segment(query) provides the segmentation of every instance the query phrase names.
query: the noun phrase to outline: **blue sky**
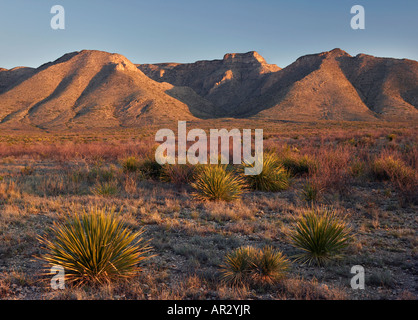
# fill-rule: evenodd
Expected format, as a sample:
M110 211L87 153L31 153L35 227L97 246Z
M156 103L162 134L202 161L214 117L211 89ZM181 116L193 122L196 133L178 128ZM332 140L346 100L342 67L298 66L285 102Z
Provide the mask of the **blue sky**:
M66 53L86 49L94 49L123 54L134 63L179 62L191 62L208 59L221 59L225 53L236 52L258 51L269 62L284 67L302 55L330 50L338 47L353 55L364 53L385 57L406 58L418 60L418 1L414 0L294 0L290 1L272 0L154 0L144 1L120 0L116 1L104 0L0 0L0 67L9 68L22 65L36 67L46 62L54 60ZM366 30L351 30L351 7L357 4L364 6L366 13ZM66 30L51 30L51 7L58 4L65 8Z

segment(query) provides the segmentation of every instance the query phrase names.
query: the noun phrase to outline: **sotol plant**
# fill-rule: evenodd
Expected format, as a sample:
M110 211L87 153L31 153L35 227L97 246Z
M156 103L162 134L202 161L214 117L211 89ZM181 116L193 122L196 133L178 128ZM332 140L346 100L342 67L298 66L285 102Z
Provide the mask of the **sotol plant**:
M62 266L65 271L65 279L67 283L74 283L81 285L88 283L107 283L119 279L125 279L136 275L141 269L139 264L149 258L147 254L151 248L141 236L144 229L134 232L125 227L124 222L115 215L114 210L92 208L89 212L74 215L61 224L55 223L51 229L53 240L48 240L45 236L38 239L47 252L38 257L50 267L54 265Z
M352 239L351 229L345 221L341 218L336 210L324 208L313 208L304 212L294 225L290 235L291 241L294 246L303 252L295 256L297 261L304 263L311 264L323 265L331 260L342 256L342 250L347 247Z
M262 249L255 248L250 246L245 246L237 249L226 255L224 262L221 266L222 281L235 285L249 283L273 284L285 276L289 269L290 265L289 261L280 251L275 249L270 246L267 246Z
M269 153L263 155L263 168L261 173L257 175L246 175L245 177L251 187L256 190L265 191L275 192L287 189L289 187L290 179L290 175L288 171L283 167L278 157L273 153ZM244 167L250 167L253 165L245 164L244 163Z
M302 199L308 202L313 202L311 203L318 201L321 196L323 189L320 184L320 180L319 182L318 179L312 178L306 182L303 186L301 190L301 195Z
M240 197L244 191L246 186L245 182L241 177L235 176L233 172L226 170L226 166L222 165L208 165L200 169L195 181L191 185L195 190L193 196L200 200L218 200L231 201Z

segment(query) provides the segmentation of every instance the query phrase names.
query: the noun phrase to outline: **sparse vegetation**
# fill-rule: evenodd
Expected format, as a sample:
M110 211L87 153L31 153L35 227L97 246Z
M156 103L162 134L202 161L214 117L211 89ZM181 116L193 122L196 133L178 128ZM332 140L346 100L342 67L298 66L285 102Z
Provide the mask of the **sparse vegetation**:
M274 152L293 179L287 190L277 193L247 189L232 201L203 201L193 196L198 191L192 187L199 172L208 166L164 166L154 175L146 175L141 163L153 156L155 126L146 129L125 129L93 132L31 133L2 132L0 142L0 298L5 299L356 299L416 299L413 270L417 248L416 233L417 229L414 178L412 171L417 172L418 157L416 128L402 124L320 122L315 124L269 123L256 123L241 119L230 126L263 127L266 133L264 141L265 154ZM149 245L156 249L159 256L139 265L143 270L127 281L112 280L103 284L85 284L84 289L68 285L65 290L54 291L50 289L51 275L44 275L39 261L33 261L33 256L47 253L46 247L36 240L39 234L53 243L57 238L50 226L68 224L68 212L80 212L93 206L116 208L115 218L123 220L123 226L134 233L146 225L144 237L153 236ZM290 236L295 226L292 222L300 212L318 210L325 205L335 208L338 217L357 234L353 242L325 261L331 261L343 253L345 259L339 263L329 263L324 269L314 262L308 267L304 259L292 261L292 267L276 277L267 270L274 270L271 258L266 258L267 267L252 271L240 285L232 285L233 281L221 280L219 266L227 261L222 259L238 248L250 246L261 252L266 245L281 249L283 258L306 252L292 245ZM350 289L347 279L352 276L346 267L359 264L366 268L366 289L360 293ZM233 178L238 178L248 185L240 165L229 165L223 170ZM123 163L128 157L134 157L138 166L134 171L124 170ZM386 171L374 171L374 163L391 158L397 163L393 167L390 160L384 165ZM204 129L220 127L219 123L209 120L196 124ZM32 169L30 174L21 174L26 165ZM386 136L395 132L396 138L391 141Z

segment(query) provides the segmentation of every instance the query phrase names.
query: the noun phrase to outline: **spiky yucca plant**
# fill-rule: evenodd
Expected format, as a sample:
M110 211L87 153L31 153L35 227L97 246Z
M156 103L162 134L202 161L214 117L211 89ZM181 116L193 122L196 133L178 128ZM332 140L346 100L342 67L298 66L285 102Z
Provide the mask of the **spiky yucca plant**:
M245 190L246 186L245 182L241 177L235 176L233 172L226 170L226 165L207 165L200 169L195 181L190 185L196 190L193 194L194 197L200 200L218 200L231 201L240 197Z
M151 257L147 255L151 248L141 236L145 230L134 232L125 227L124 222L116 216L112 208L108 213L106 209L91 208L89 212L84 212L70 217L63 223L54 223L51 230L54 238L50 241L45 237L39 237L39 241L45 248L47 252L38 257L50 267L57 264L65 269L65 282L80 285L88 283L93 284L107 283L119 279L125 279L134 276L141 270L138 264Z
M320 182L315 179L311 179L302 187L301 194L302 199L308 202L314 202L318 201L323 191L323 189L320 184Z
M305 211L299 219L295 223L290 235L291 241L294 246L303 252L295 256L297 261L301 261L302 263L323 265L333 259L342 257L342 250L347 247L353 237L351 234L352 229L338 213L336 210L325 208L315 208Z
M288 259L279 251L270 246L267 246L262 249L255 248L250 246L245 246L237 249L226 255L224 262L221 266L221 277L223 281L234 285L252 282L260 284L272 284L284 277L289 269L290 263Z
M254 262L257 258L259 254L259 249L249 246L243 246L239 248L226 255L224 259L224 262L221 266L221 279L225 282L230 283L234 285L241 284L247 281L250 277L251 272L254 268Z
M290 261L284 256L282 252L270 246L266 246L261 250L254 263L254 267L252 271L252 278L255 282L259 283L263 283L272 284L281 279L285 276L288 271L290 267Z
M287 189L289 187L290 179L290 175L288 171L283 167L278 157L273 153L268 153L263 155L263 168L261 173L257 175L246 175L245 177L251 187L256 190L265 191L275 192ZM244 168L253 167L255 164L248 164L244 163Z

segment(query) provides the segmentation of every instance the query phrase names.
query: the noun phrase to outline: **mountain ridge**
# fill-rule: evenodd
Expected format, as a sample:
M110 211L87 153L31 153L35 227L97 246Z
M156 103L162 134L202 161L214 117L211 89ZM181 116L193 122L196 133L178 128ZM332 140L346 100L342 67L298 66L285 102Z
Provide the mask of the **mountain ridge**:
M220 60L203 60L191 63L134 64L121 54L92 50L85 50L68 53L54 61L46 63L37 68L20 67L9 69L0 68L0 127L12 127L33 126L45 129L57 128L138 126L145 121L180 120L192 120L214 118L247 118L301 121L324 120L373 121L401 121L418 119L418 62L407 59L379 58L364 54L353 56L338 48L332 50L300 57L293 63L282 69L276 65L270 64L256 51L244 53L228 53Z

